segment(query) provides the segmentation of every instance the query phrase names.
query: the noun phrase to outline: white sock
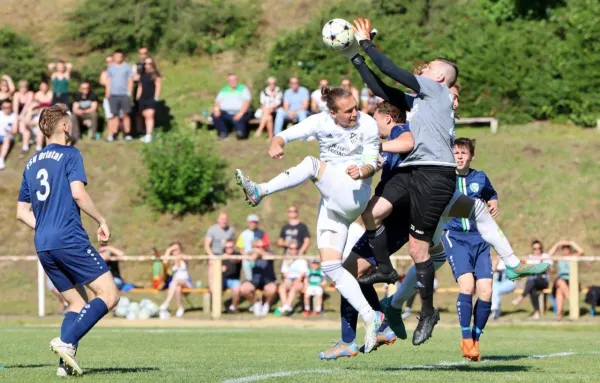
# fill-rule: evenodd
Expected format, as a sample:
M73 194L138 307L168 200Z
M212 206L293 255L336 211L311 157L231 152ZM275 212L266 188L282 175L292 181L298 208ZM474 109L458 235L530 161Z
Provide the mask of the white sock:
M470 219L475 220L477 225L477 228L483 239L495 249L507 267L515 267L520 264L520 260L516 257L510 244L497 224L490 214L486 205L482 200L476 200L470 215Z
M42 150L42 146L37 146L36 144L36 151L41 151Z
M304 310L306 311L310 311L310 305L305 305Z
M330 278L335 284L336 288L345 299L357 310L364 322L371 322L374 318L374 312L364 296L355 277L343 268L341 259L337 261L325 261L321 263L321 268L324 274Z
M318 174L320 165L320 160L311 156L306 156L303 161L296 166L289 169L283 172L268 182L259 185L259 189L261 196L266 196L277 192L295 187L312 178L316 178Z
M315 305L315 309L314 311L318 313L320 313L322 308L321 309L321 305Z
M30 147L29 146L28 144L23 144L22 146L22 150L24 151L28 151Z

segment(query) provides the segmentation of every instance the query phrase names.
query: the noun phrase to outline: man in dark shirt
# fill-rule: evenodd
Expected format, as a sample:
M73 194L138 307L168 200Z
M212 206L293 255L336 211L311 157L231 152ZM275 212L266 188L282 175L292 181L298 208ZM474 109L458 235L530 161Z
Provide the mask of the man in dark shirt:
M223 283L222 290L231 290L232 298L232 302L228 309L229 312L237 312L237 308L240 300L241 272L241 258L239 259L224 259L222 262L222 279ZM225 241L223 248L224 252L223 256L233 256L240 254L236 252L235 243L231 238Z
M292 204L288 209L288 223L282 227L277 244L283 249L283 254L285 254L288 246L292 241L296 241L299 246L298 255L304 255L310 245L310 234L307 226L298 219L298 207Z
M75 141L79 139L81 135L81 130L80 125L85 123L85 121L89 121L89 127L88 136L90 139L94 137L97 131L98 119L98 98L95 93L91 89L91 84L87 81L80 83L79 92L75 94L73 108L72 118L73 124L72 139Z

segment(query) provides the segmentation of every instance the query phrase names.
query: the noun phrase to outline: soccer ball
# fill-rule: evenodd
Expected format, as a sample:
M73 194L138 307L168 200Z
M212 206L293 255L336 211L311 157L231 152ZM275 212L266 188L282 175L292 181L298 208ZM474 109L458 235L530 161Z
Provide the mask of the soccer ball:
M348 48L353 43L354 35L351 25L345 19L332 19L325 24L322 30L322 37L324 44L334 50L342 50Z

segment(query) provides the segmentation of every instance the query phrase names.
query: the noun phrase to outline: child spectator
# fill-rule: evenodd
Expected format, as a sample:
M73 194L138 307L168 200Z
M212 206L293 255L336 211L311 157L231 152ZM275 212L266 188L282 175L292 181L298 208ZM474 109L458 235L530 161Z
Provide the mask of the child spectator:
M145 143L150 143L152 140L152 136L155 124L155 114L156 106L161 92L162 82L162 78L153 59L149 57L147 57L144 62L144 70L140 76L139 85L138 83L136 99L138 102L138 108L144 118L146 133L142 140Z
M183 258L183 248L180 242L173 242L165 252L164 257L174 256L176 258L171 267L173 274L169 286L168 295L166 299L160 307L160 311L167 311L170 303L174 296L176 297L178 306L176 313L176 317L182 317L185 311L183 304L183 293L182 291L184 287L191 288L193 287L192 281L187 268L187 264Z
M223 283L222 290L230 289L232 297L232 302L228 309L229 312L233 313L237 312L240 299L241 273L241 259L224 259L222 262L222 279ZM231 256L240 255L236 251L234 240L229 239L225 241L223 254L227 256Z
M314 297L313 306L314 304L313 316L319 316L322 310L323 296L325 283L319 260L313 259L311 262L307 278L305 279L304 308L303 317L309 317L311 307L310 303L311 297Z
M59 60L57 63L48 63L48 69L51 74L52 88L53 96L52 101L52 105L59 103L63 103L68 106L70 106L69 91L69 82L72 68L72 64Z
M255 316L267 316L270 310L270 306L277 292L277 286L276 277L274 269L273 260L266 260L262 257L269 254L262 240L256 240L252 242L251 260L253 264L252 267L252 280L244 282L241 286L241 294L251 302ZM262 290L263 294L263 299L257 300L255 294L257 290Z
M282 103L283 95L279 87L276 86L277 82L275 77L272 76L267 79L267 86L260 94L260 101L261 107L260 111L257 111L257 118L260 118L260 124L254 136L258 137L261 135L264 128L266 127L268 134L268 141L273 138L274 115Z
M552 290L552 294L555 298L556 302L556 318L558 321L562 320L563 316L564 301L569 299L569 287L570 261L563 260L556 262L556 267L551 271L557 274ZM584 254L584 250L572 241L561 240L552 246L549 252L550 257L555 256L559 248L561 249L561 256L581 256ZM574 288L579 288L579 286L574 286Z
M304 281L308 273L308 265L306 260L301 258L297 258L299 250L298 241L291 241L287 248L287 257L282 263L281 269L282 277L282 282L279 286L279 294L282 306L275 311L275 316L283 315L288 316L293 313L293 303L295 299L304 287Z

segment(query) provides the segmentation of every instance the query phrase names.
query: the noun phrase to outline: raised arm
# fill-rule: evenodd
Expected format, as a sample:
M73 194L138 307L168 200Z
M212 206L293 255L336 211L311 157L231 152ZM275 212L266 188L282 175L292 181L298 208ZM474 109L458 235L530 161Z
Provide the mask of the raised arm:
M399 89L386 84L368 67L363 56L357 54L352 60L353 64L358 71L368 88L372 90L375 95L403 110L409 110L410 108L407 102L405 93Z
M2 79L7 81L8 87L9 87L9 91L11 95L15 92L16 89L14 83L12 79L9 75L2 75Z

